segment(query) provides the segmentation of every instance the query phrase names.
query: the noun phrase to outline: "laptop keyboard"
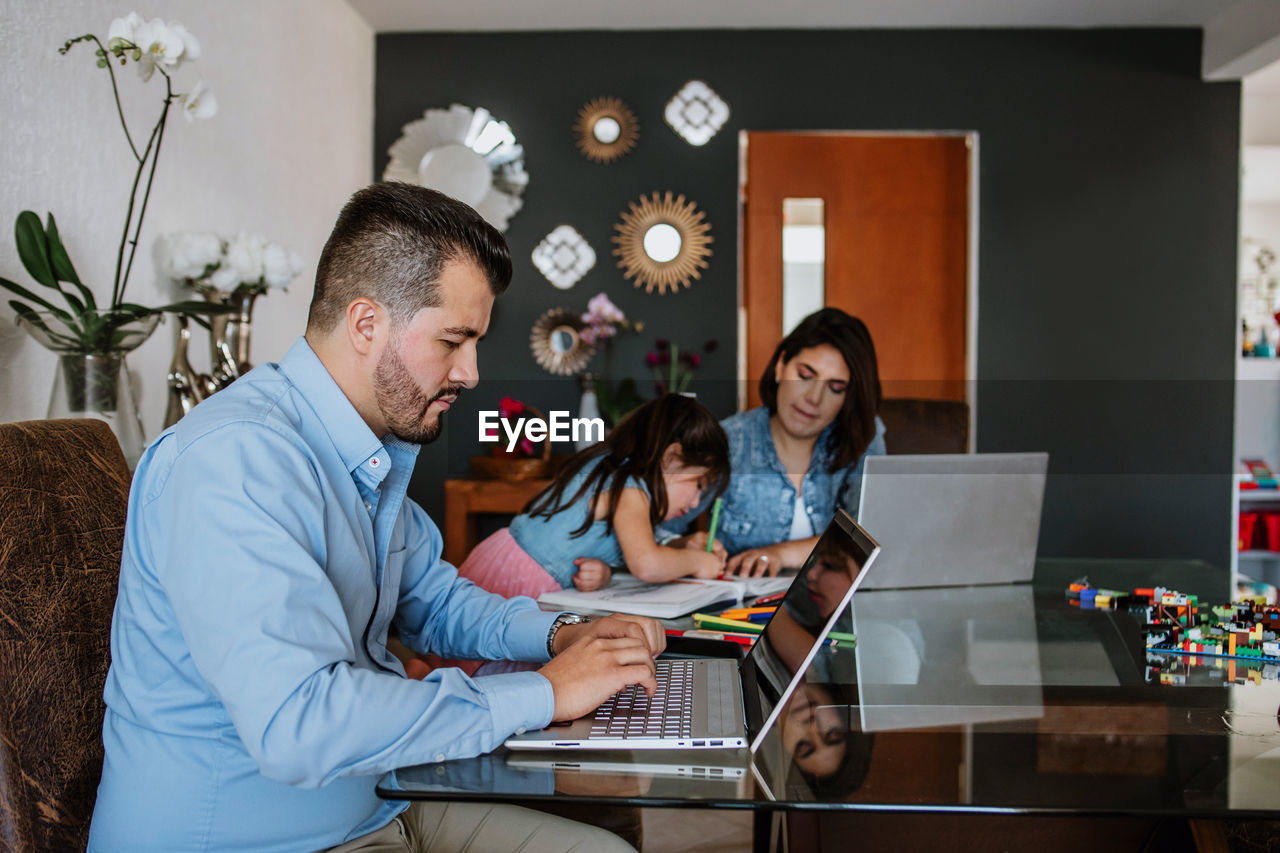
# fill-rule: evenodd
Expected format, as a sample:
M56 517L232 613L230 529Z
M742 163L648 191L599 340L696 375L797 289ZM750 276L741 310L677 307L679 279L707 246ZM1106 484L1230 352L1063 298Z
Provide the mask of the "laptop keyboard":
M691 660L655 661L657 689L653 697L649 697L641 686L633 685L616 693L604 702L594 713L589 737L636 739L691 737L692 701L694 664Z

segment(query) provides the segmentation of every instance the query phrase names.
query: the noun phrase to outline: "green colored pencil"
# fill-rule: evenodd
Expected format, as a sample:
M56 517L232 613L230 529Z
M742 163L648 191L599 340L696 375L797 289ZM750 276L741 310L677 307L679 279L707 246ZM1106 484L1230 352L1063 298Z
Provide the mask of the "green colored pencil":
M706 548L706 552L711 552L713 549L718 523L723 501L718 496L713 503L711 520Z

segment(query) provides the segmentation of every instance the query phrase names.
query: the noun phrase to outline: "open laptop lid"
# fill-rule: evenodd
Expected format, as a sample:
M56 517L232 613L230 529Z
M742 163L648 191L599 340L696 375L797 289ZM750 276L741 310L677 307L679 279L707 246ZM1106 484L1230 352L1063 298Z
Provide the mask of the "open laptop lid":
M829 639L828 634L867 575L867 570L880 552L880 546L843 509L838 511L804 563L784 598L741 666L747 726L753 752L757 749L819 649ZM833 639L837 649L850 642L838 637Z
M886 551L866 589L910 588L1029 582L1034 572L1048 460L1048 453L997 453L878 456L866 457L857 519L862 526L875 531Z

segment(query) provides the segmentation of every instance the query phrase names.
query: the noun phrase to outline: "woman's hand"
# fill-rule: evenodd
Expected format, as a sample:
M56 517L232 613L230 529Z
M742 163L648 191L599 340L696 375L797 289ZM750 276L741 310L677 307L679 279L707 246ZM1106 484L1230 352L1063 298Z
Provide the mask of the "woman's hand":
M594 558L580 558L574 559L574 564L578 570L572 577L573 584L577 590L584 592L592 591L603 587L608 584L611 577L611 568L601 560Z
M705 552L709 534L703 530L682 538L683 542L680 547ZM719 557L722 562L728 558L727 551L719 540L713 540L713 546L710 552ZM681 540L673 540L674 544Z
M755 577L770 576L776 575L783 567L783 556L776 545L767 547L750 549L739 553L728 559L725 569L725 576Z

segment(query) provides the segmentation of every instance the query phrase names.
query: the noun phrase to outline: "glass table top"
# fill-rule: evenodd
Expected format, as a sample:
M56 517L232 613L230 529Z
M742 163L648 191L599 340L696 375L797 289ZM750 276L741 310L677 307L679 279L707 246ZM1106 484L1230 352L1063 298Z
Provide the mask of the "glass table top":
M1138 615L1125 611L1080 610L1063 594L1069 581L1085 575L1096 585L1122 590L1156 584L1200 595L1203 602L1224 603L1230 599L1225 571L1198 562L1041 560L1032 585L858 591L835 629L856 634L856 645L838 644L819 653L757 752L716 750L601 752L498 751L476 758L400 769L384 776L378 793L394 799L436 798L535 802L546 798L610 804L942 811L1126 814L1275 818L1280 808L1280 666L1252 661L1147 653Z

